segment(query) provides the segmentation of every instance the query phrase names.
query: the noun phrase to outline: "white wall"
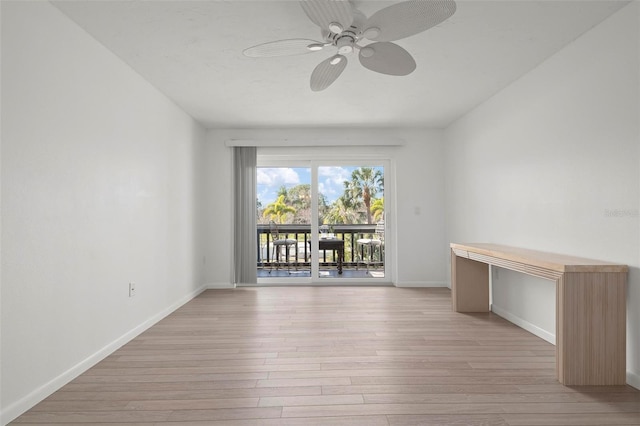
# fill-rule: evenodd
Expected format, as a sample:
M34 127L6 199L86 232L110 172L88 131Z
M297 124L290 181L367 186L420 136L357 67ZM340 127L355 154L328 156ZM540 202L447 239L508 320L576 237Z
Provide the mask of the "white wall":
M491 242L599 259L630 265L628 296L627 371L635 386L640 385L640 312L639 167L638 2L626 7L546 61L538 67L448 128L446 132L447 207L448 239L452 242ZM502 270L493 287L494 303L498 309L555 335L554 322L548 319L554 315L554 287L544 281ZM515 301L523 298L535 309L527 311Z
M2 312L2 422L7 422L197 293L203 283L202 242L197 231L202 225L200 180L205 131L159 92L47 2L2 2ZM128 298L128 282L137 283L137 296Z
M207 247L207 279L211 286L229 286L232 280L230 245L232 235L230 201L232 196L231 179L231 149L224 146L226 139L264 139L268 140L323 139L359 139L369 137L378 139L386 137L403 139L407 144L401 147L385 148L396 165L396 185L397 213L396 222L398 251L397 256L397 274L395 284L401 286L424 286L443 285L446 281L447 258L442 248L445 244L444 219L444 180L442 135L440 131L377 129L270 129L240 130L227 129L209 131L206 156L208 167L207 183L210 202L207 208L207 217L216 219L208 221L207 240L211 242ZM330 147L331 153L339 157L341 153L353 153L355 149ZM369 148L380 152L384 148Z

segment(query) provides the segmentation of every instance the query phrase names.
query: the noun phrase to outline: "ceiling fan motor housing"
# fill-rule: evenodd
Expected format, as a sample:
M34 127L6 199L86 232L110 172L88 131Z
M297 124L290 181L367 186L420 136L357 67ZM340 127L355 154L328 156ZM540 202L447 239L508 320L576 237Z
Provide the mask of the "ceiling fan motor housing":
M353 22L349 27L339 32L333 32L332 30L322 29L321 27L321 33L324 40L331 43L337 47L340 54L345 54L353 52L354 46L362 37L362 27L366 21L366 16L358 10L353 9Z
M354 50L353 46L356 41L355 34L347 32L343 32L343 34L336 40L335 44L340 54L345 54L350 53Z

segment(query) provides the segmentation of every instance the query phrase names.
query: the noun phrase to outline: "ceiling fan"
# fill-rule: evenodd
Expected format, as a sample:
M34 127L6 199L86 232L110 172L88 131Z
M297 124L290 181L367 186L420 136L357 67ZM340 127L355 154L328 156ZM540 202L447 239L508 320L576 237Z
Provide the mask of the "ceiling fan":
M454 0L416 0L400 2L379 10L368 18L347 0L306 0L300 2L301 7L312 22L320 27L323 41L304 39L286 39L260 44L243 50L245 56L257 58L300 55L318 51L337 50L335 54L317 65L311 74L310 86L313 91L321 91L330 86L344 70L347 64L347 54L357 52L360 63L367 69L384 74L402 76L410 74L416 67L415 59L405 49L392 42L427 30L451 17L456 12L456 4Z

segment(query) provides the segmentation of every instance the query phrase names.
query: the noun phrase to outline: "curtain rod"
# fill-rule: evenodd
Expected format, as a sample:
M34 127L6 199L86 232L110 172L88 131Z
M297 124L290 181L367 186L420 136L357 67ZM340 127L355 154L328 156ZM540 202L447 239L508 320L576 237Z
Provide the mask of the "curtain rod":
M403 139L390 137L392 138L369 138L311 139L230 139L225 140L225 146L230 147L300 147L357 146L404 146L405 142Z

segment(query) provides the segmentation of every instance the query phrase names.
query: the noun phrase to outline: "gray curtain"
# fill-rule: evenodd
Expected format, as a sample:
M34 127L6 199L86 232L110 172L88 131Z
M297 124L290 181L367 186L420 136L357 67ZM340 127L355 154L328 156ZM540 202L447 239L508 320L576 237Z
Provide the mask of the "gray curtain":
M234 147L234 192L235 196L234 205L234 281L237 284L249 284L257 282L257 239L256 216L256 147Z

